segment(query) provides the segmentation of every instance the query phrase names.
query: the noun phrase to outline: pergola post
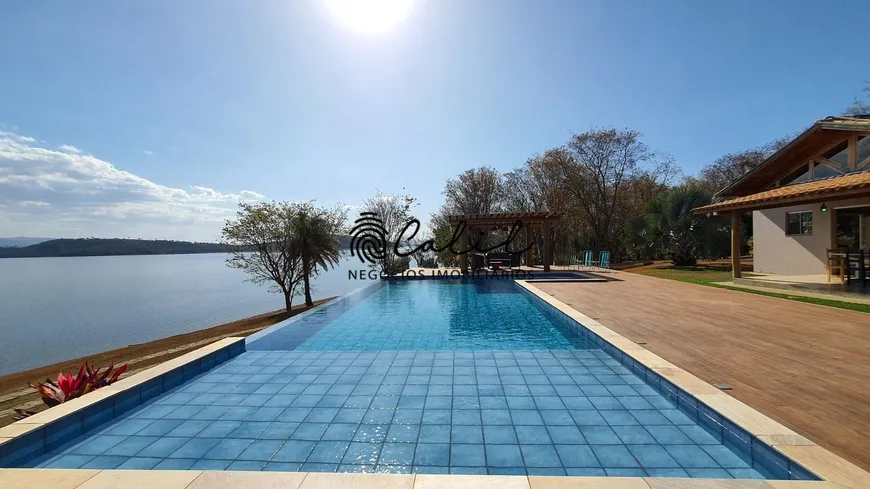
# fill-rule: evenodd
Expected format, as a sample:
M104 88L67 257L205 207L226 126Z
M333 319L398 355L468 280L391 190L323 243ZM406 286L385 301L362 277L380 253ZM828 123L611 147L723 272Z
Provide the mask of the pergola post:
M742 275L740 257L741 235L741 216L739 211L732 211L732 218L731 241L731 250L732 272L733 278L741 278Z
M468 255L465 251L467 248L467 236L468 230L467 228L462 231L459 237L459 247L461 252L460 257L460 270L462 274L466 273L468 269Z
M530 223L524 223L526 240L525 243L528 248L525 253L525 262L526 266L531 267L533 264L533 253L531 243L532 245L532 229Z
M551 256L551 239L550 224L549 219L545 217L543 221L543 233L544 237L543 242L543 268L544 272L550 272Z

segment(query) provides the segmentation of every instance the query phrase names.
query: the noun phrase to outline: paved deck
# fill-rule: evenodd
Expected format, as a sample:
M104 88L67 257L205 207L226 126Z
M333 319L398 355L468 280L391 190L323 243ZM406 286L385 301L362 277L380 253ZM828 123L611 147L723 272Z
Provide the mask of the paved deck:
M724 383L733 386L732 395L823 446L866 469L870 468L870 388L870 315L861 313L719 289L623 272L614 272L607 276L619 280L605 283L541 283L536 286L633 341L646 343L646 348L710 383Z

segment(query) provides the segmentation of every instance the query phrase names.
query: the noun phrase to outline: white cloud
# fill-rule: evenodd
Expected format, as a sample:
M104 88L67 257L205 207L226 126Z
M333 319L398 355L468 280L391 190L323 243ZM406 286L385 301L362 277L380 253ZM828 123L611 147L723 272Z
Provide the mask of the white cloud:
M153 154L153 152L147 149L143 151L144 154L148 156L152 156Z
M62 144L58 147L60 151L61 151L69 153L78 154L82 153L82 151L76 147L71 145L63 144Z
M187 189L165 186L117 168L112 164L68 145L58 146L58 150L48 149L31 138L0 130L0 203L5 219L0 228L0 235L41 235L65 237L91 236L160 238L216 240L223 220L234 215L237 202L262 199L264 195L248 190L242 190L237 193L226 193L207 187L194 185Z

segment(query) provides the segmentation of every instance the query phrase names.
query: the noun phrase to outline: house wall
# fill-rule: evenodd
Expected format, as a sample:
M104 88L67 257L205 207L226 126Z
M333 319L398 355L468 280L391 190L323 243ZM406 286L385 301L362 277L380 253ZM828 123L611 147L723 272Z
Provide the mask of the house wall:
M834 221L834 208L843 206L870 205L870 198L826 202L829 209L825 214L820 211L821 203L776 208L757 211L753 211L753 268L754 272L786 275L825 274L826 270L827 249L832 248L832 241ZM799 236L786 236L786 212L813 211L813 230L811 235Z

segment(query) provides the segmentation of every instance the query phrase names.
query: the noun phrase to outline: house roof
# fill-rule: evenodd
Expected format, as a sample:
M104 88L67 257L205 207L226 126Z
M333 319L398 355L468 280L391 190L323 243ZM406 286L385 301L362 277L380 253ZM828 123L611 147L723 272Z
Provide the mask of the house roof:
M757 210L767 208L806 203L813 203L835 198L839 199L850 197L870 196L870 171L861 171L819 180L780 187L757 193L707 205L693 210L695 214L718 212Z
M849 135L843 132L860 133L870 136L870 116L838 117L831 116L818 121L756 167L750 170L723 189L716 193L716 197L746 196L754 193L763 188L779 175L793 168L803 161L807 160L827 146L836 144Z

